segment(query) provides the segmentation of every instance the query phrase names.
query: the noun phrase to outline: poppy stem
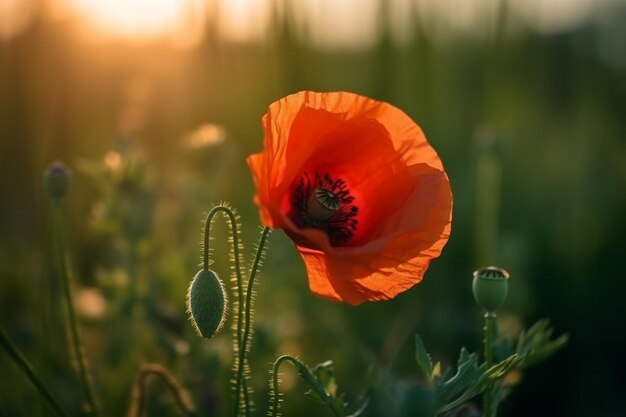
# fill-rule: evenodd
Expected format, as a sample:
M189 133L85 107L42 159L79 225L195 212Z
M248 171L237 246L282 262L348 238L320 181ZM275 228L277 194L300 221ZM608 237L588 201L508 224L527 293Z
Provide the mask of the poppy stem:
M236 294L238 302L235 308L237 317L236 326L236 337L234 341L234 347L235 355L239 355L242 346L243 312L244 307L243 300L243 284L240 251L241 247L237 224L237 217L234 211L228 206L223 203L212 208L205 219L205 223L203 253L203 269L208 270L211 263L210 256L210 232L214 217L220 211L228 218L231 230L232 238L232 249L234 261L234 271L236 275ZM246 414L248 414L248 404L247 383L244 379L243 384L246 408ZM236 372L238 376L242 371L243 364L239 361L236 365ZM241 385L237 381L235 395L238 402Z
M310 368L298 359L288 354L284 354L277 358L273 365L271 373L271 393L272 397L270 405L270 411L266 414L271 417L277 417L279 414L280 399L278 375L278 372L281 365L285 361L295 366L298 370L299 375L308 383L312 391L316 393L326 406L330 407L336 417L342 417L344 414L341 408L329 395L324 387L313 373ZM355 414L359 415L358 410Z
M167 386L183 414L188 417L196 417L197 415L189 393L166 368L158 364L146 364L142 366L137 375L133 387L131 408L130 406L129 416L134 417L140 417L144 415L147 384L148 377L153 376L159 377L162 382Z
M267 238L271 230L269 227L263 227L256 251L255 257L249 275L247 285L245 305L245 327L242 342L239 350L238 367L234 406L234 416L238 416L239 408L240 396L242 384L244 384L244 397L246 416L249 416L249 400L247 397L247 390L245 386L244 371L248 347L247 346L250 337L253 296L253 291L254 281L264 255L264 249Z
M80 337L74 305L71 279L66 262L63 241L62 228L61 208L59 202L53 202L53 238L55 263L63 283L64 296L68 315L68 319L72 344L78 366L79 375L81 380L88 405L90 414L96 417L99 415L99 411L96 400L91 376L89 372L82 342Z
M55 412L59 417L67 417L68 415L61 407L57 401L53 396L42 380L26 358L12 342L9 337L1 327L0 330L0 344L10 357L27 376L41 395Z
M496 312L486 312L484 317L485 321L484 330L484 353L486 369L490 369L494 365L493 348L493 343L496 321ZM490 384L485 390L483 396L483 413L484 417L495 417L497 410L497 403L493 397L493 385Z
M276 359L272 367L271 376L271 397L270 409L267 414L268 416L273 417L277 417L279 412L280 403L280 399L279 384L278 375L279 369L281 364L286 361L292 364L297 367L299 372L303 366L294 356L286 355L282 355Z

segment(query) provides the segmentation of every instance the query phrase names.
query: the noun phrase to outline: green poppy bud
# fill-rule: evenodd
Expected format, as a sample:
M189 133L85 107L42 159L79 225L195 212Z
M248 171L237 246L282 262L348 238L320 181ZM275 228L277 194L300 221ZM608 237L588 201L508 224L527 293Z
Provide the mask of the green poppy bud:
M226 312L227 300L225 291L222 282L214 271L202 269L198 272L193 279L188 290L187 301L187 308L193 326L199 335L206 338L212 338L222 327L226 318Z
M44 173L44 186L51 199L56 202L60 202L66 194L68 189L71 175L71 170L64 165L61 161L54 161Z
M506 298L508 293L508 283L509 273L504 269L492 266L479 269L475 271L472 285L474 297L477 303L491 313L496 311L502 305Z

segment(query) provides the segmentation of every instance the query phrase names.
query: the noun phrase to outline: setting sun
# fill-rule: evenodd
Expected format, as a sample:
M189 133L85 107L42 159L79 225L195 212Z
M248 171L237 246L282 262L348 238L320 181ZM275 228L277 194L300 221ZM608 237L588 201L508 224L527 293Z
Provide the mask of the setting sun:
M138 40L149 40L157 38L186 38L197 32L203 21L205 0L195 0L179 1L173 0L61 0L68 11L79 19L80 25L88 33L97 37L117 37Z

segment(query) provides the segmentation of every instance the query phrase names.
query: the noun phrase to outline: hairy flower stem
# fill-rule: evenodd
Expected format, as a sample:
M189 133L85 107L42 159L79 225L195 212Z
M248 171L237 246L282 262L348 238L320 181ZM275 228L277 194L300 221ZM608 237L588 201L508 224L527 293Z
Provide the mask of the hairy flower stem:
M283 362L289 362L297 368L300 375L309 385L314 392L321 398L325 405L329 406L336 417L341 417L344 415L342 409L338 406L336 402L332 401L325 389L313 374L309 367L296 358L290 355L284 354L277 358L273 365L271 373L271 387L272 397L270 407L271 412L266 413L271 417L277 417L278 415L280 402L278 386L278 371ZM356 415L361 414L357 411Z
M268 414L271 417L277 417L279 409L280 402L279 391L279 384L278 375L279 369L282 363L286 361L291 363L299 369L304 368L303 364L297 359L294 356L286 355L282 355L276 359L273 365L271 373L271 390L272 394L271 405L271 415L269 411Z
M93 416L97 417L99 413L92 382L88 369L84 352L84 348L80 336L74 306L71 278L68 271L66 262L63 242L62 229L61 206L57 203L53 203L53 235L55 262L60 277L63 283L64 295L68 315L68 319L73 347L79 370L80 377L90 412Z
M247 351L247 344L250 336L251 324L252 297L254 281L262 259L264 247L268 236L271 230L269 227L264 227L260 238L253 263L251 268L247 285L245 305L245 329L243 335L242 342L239 350L238 371L236 382L236 388L234 406L234 416L238 415L241 388L243 383L245 383L244 376L244 370L245 358ZM246 396L245 400L246 410L246 416L249 416L249 400Z
M236 336L235 343L235 350L238 354L241 352L243 331L243 287L240 248L238 232L235 213L227 206L223 205L219 205L212 208L206 217L203 243L203 269L208 271L210 262L210 231L214 216L220 211L228 217L232 235L233 253L235 268L237 291L239 302L239 308L237 308ZM249 404L247 383L244 379L243 384L244 396L246 408L246 415L249 415ZM237 375L243 372L243 364L240 360L237 365ZM237 383L236 388L236 397L238 400L242 388L241 384Z
M218 205L211 210L206 217L205 224L203 252L203 269L207 271L209 266L210 244L210 230L213 218L218 212L222 212L228 217L231 228L233 247L233 252L237 285L237 291L239 296L240 304L242 299L243 290L242 275L240 260L239 245L239 240L235 214L228 206ZM241 346L243 313L241 304L238 309L237 326L237 346Z
M52 395L49 389L45 385L27 359L11 341L9 337L0 326L0 344L2 347L16 364L26 375L37 389L40 394L46 401L58 416L67 417L68 415L61 407L57 401Z
M493 350L493 342L495 330L496 314L495 312L486 312L484 317L485 321L484 328L484 353L486 368L489 369L494 365ZM497 407L493 397L493 386L491 385L485 389L483 396L483 417L496 417Z

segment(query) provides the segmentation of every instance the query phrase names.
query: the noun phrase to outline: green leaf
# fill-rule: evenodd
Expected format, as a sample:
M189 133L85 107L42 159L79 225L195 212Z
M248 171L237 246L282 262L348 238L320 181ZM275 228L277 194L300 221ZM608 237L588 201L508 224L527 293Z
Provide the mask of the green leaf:
M333 365L332 361L326 361L315 366L312 371L308 366L302 366L299 368L301 376L309 385L312 388L304 394L314 399L321 405L330 407L336 416L343 416L347 413L345 411L346 403L343 395L338 395L337 385L335 379Z
M453 401L450 402L437 411L439 413L452 410L476 396L480 394L486 389L502 378L511 370L519 365L520 359L517 355L513 355L486 370L468 386L462 394ZM479 369L484 369L486 364L482 364Z
M543 361L565 346L569 338L567 334L562 335L556 339L552 339L553 329L550 327L549 320L543 319L534 324L531 328L521 334L517 342L516 352L522 359L519 369L524 369Z
M422 340L418 334L416 334L415 339L415 357L418 365L423 372L430 382L433 378L433 365L431 357L426 350L425 346Z
M460 396L464 397L463 392L482 376L484 371L484 366L478 366L476 354L471 354L463 347L459 357L457 372L449 379L439 384L436 395L437 399L438 409L439 409L454 401Z
M480 394L491 385L505 376L511 370L520 364L521 358L517 355L513 355L488 369L487 370L485 364L478 366L475 354L470 354L464 349L462 349L459 361L459 366L456 374L442 385L441 389L438 393L438 401L437 414L441 413L454 409L474 397Z

